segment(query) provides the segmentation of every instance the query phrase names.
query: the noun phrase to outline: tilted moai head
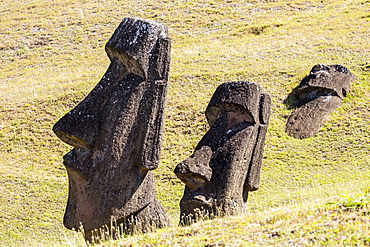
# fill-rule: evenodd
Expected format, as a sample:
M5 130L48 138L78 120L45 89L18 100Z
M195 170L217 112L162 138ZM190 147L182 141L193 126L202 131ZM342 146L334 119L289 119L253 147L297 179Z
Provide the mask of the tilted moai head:
M180 224L189 224L201 216L212 217L212 215L230 215L244 210L249 191L257 190L259 186L261 165L264 142L269 120L271 100L269 95L262 92L262 87L255 83L243 81L220 84L206 109L206 115L210 128L198 144L193 155L177 165L174 171L178 178L186 184L183 198L180 203L181 214Z
M105 74L100 81L84 100L64 116L54 125L53 130L61 140L74 147L71 151L64 156L64 164L68 172L69 184L69 192L68 201L64 218L64 224L67 228L78 230L81 223L84 228L87 241L91 238L91 230L101 227L112 221L125 230L144 231L154 227L163 227L168 225L169 221L163 209L157 200L155 194L152 170L158 168L161 140L164 104L169 73L170 55L170 40L166 27L157 22L134 18L125 18L118 27L106 45L106 51L111 62Z
M342 99L349 93L350 83L356 79L355 75L350 72L347 68L340 65L329 65L317 64L311 69L310 74L303 78L299 86L298 86L292 91L284 102L291 108L296 108L287 121L285 131L291 136L298 139L302 139L310 137L316 134L330 115L341 105Z

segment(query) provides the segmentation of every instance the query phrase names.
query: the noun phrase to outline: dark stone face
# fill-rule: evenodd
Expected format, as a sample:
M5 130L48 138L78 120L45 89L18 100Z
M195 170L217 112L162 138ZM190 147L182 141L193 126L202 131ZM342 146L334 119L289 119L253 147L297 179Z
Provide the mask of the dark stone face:
M317 133L327 119L341 104L343 98L348 94L351 82L355 80L355 77L347 68L340 65L329 65L317 64L311 69L310 74L303 78L299 86L298 86L292 91L284 102L288 107L296 109L288 119L285 130L286 130L287 134L295 138L300 139L311 137Z
M106 45L106 50L111 61L110 66L101 80L85 99L63 117L54 125L53 130L59 138L74 148L64 156L64 164L67 170L69 179L69 196L63 224L68 228L78 230L81 222L85 230L92 230L109 223L113 220L126 224L134 222L137 231L145 230L149 227L162 227L168 225L168 219L155 197L153 176L150 170L157 169L159 160L164 104L169 70L170 56L170 40L167 33L167 29L161 24L140 19L126 18L122 22Z
M264 141L268 123L271 101L269 95L262 92L262 88L258 84L247 82L234 82L221 84L214 94L207 108L206 113L210 128L198 144L193 155L176 166L175 175L186 184L183 198L180 203L181 213L180 224L189 224L200 216L223 215L233 214L244 210L249 191L257 190L259 186L260 172Z

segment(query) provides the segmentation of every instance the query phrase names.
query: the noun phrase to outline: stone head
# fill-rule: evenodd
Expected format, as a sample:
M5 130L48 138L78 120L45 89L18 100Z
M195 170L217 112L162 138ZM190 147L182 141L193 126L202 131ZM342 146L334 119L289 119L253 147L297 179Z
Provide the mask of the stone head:
M139 221L137 217L146 212L148 218L158 218L154 223L159 226L168 224L168 220L155 197L152 170L158 168L162 128L164 102L166 93L170 59L170 40L166 27L160 23L136 18L125 18L118 27L106 45L105 49L110 60L110 65L101 80L89 94L73 109L64 116L54 125L53 130L60 139L74 148L64 156L64 164L68 172L69 184L69 195L63 224L70 229L78 229L81 223L86 231L98 228L113 221L125 222L129 219ZM142 225L153 223L137 222Z
M342 101L349 92L350 84L356 77L345 67L341 65L332 65L316 64L311 70L309 75L305 76L297 87L293 89L285 101L289 108L293 108L295 109L287 121L285 129L288 135L298 139L302 139L311 137L317 133L331 114L341 105Z
M192 156L177 165L174 173L186 184L183 198L180 203L181 213L181 224L186 224L190 221L196 220L199 210L209 214L232 214L237 211L244 210L249 191L257 190L259 186L261 164L264 140L268 124L271 100L268 94L262 92L262 87L256 83L242 81L225 83L219 86L212 97L206 111L206 115L210 128L197 145Z

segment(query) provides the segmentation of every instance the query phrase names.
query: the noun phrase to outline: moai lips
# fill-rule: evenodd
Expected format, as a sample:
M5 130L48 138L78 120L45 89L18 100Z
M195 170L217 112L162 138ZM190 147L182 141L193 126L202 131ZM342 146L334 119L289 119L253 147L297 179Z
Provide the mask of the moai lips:
M198 144L193 155L176 166L174 173L186 184L184 194L180 203L181 215L180 224L188 224L194 221L204 213L207 218L213 214L224 215L232 214L244 210L249 191L257 190L259 186L261 164L265 137L269 119L271 100L269 95L262 92L262 87L256 83L241 81L221 84L214 93L206 110L206 115L210 128Z
M351 73L348 69L340 65L328 65L318 64L313 67L310 72L301 82L299 86L292 91L285 101L291 107L296 108L287 121L285 129L288 135L298 139L302 139L311 137L317 133L331 114L341 105L342 99L349 93L350 83L356 79L355 75Z
M114 221L138 232L148 230L154 227L163 227L168 225L169 221L163 209L155 197L154 184L152 170L158 168L162 132L163 112L169 72L170 56L170 40L166 27L157 22L134 18L125 18L118 27L106 45L106 51L111 62L109 67L101 80L83 101L59 120L52 129L60 139L75 148L64 156L64 164L67 170L69 179L69 196L63 223L67 228L78 230L81 223L86 233L86 239L91 240L91 230L107 225Z

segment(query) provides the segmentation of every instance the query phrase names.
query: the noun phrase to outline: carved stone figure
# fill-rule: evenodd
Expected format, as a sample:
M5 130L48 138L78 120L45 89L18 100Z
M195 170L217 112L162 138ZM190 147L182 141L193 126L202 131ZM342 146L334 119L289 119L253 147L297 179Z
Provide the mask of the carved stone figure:
M341 104L343 98L348 94L351 82L355 80L355 75L350 72L347 68L340 65L329 65L317 64L311 69L310 74L303 78L299 86L296 87L290 94L284 102L286 104L291 108L296 108L287 121L285 131L291 136L298 139L302 139L311 137L317 133L327 119Z
M84 229L86 240L90 240L97 231L90 231L113 223L120 226L120 232L128 233L146 231L155 227L163 227L168 225L169 221L162 207L157 200L155 194L152 170L158 168L162 130L163 113L170 63L170 40L166 27L157 22L135 18L125 18L120 24L108 42L105 48L111 63L105 74L100 81L84 100L64 116L54 125L53 130L60 139L74 148L64 156L64 164L68 172L69 184L69 195L64 220L65 227L78 230L81 222Z
M249 191L257 190L259 186L261 165L264 142L269 120L271 100L269 95L262 92L262 87L255 83L243 81L220 84L206 109L206 115L210 128L198 144L193 155L177 165L174 171L178 178L186 184L184 194L180 204L181 213L180 224L189 224L195 221L200 217L211 217L215 215L230 215L244 210Z

